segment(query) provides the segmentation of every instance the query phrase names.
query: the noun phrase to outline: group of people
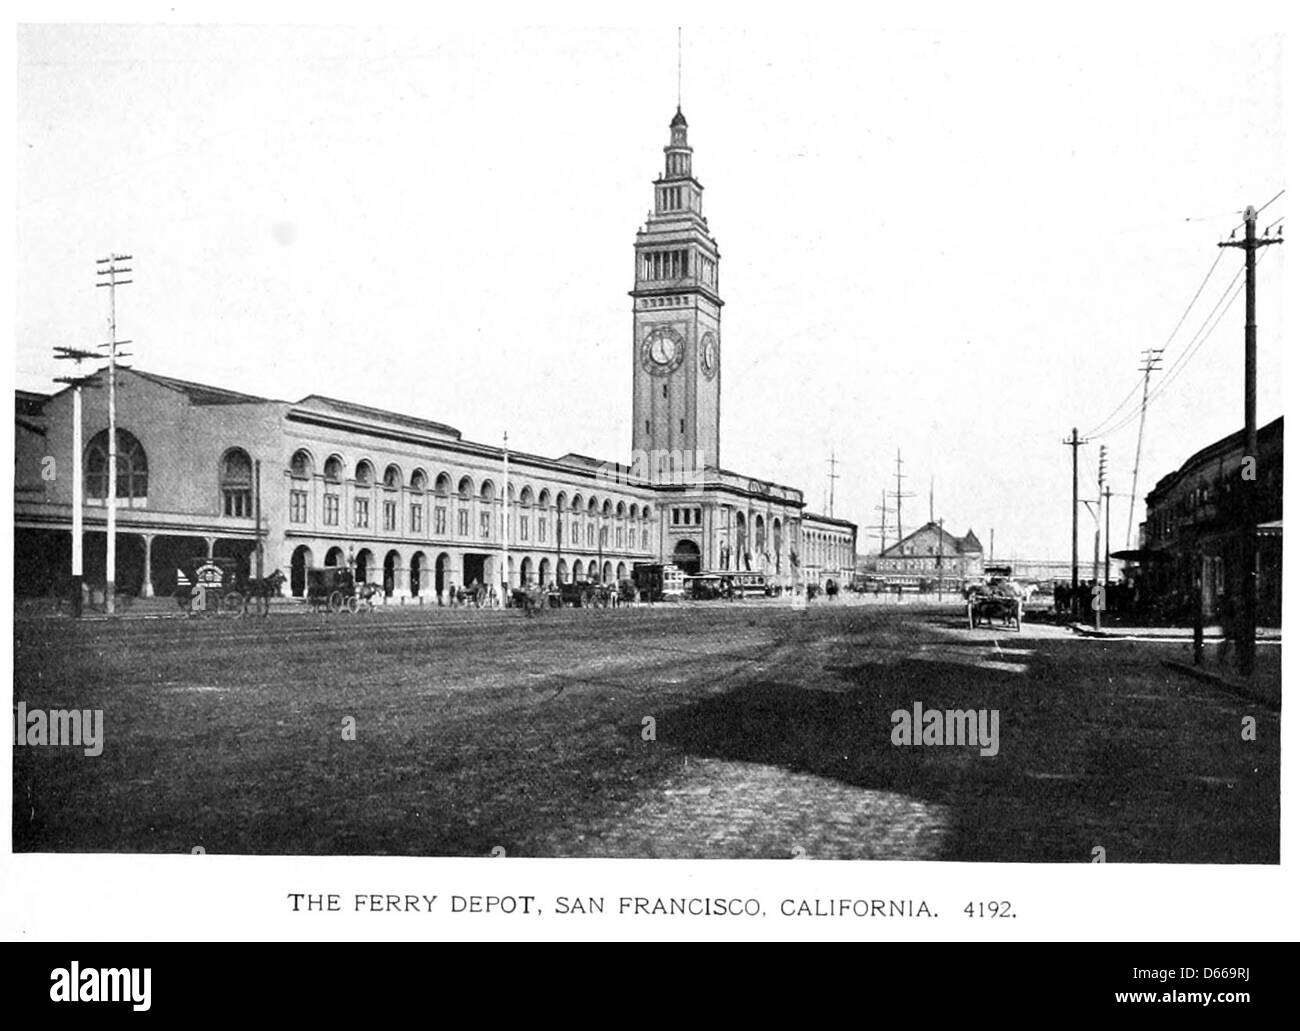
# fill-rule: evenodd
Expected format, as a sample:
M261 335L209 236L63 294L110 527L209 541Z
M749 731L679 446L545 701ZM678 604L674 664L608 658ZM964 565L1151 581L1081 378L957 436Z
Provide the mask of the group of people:
M1134 580L1081 580L1075 588L1069 583L1059 581L1054 584L1054 608L1057 615L1078 618L1090 618L1096 610L1124 615L1136 612L1141 602L1141 594Z

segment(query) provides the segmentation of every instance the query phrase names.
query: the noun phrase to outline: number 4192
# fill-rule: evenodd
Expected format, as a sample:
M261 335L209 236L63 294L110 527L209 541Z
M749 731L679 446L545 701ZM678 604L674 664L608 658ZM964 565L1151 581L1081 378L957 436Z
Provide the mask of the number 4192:
M1014 918L1015 914L1011 910L1011 903L1007 901L990 900L978 902L969 902L963 910L968 917Z

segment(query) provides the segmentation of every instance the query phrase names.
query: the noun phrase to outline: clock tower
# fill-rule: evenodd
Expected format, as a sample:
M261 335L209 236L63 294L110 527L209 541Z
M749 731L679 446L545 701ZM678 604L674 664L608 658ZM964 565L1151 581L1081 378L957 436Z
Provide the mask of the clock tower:
M664 171L654 182L654 206L635 241L635 285L633 291L633 464L657 483L673 477L672 465L689 472L719 468L720 312L723 303L718 292L719 251L702 213L702 186L692 172L692 150L687 141L687 122L679 107L671 122Z

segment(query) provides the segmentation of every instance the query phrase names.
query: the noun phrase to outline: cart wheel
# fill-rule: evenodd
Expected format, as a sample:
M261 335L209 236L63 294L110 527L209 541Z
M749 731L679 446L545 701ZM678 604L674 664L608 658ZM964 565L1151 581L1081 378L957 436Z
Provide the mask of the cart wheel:
M347 599L346 611L351 614L355 614L358 612L360 605L359 599L354 595Z
M221 604L221 611L230 614L242 614L244 609L245 601L242 595L238 592L229 592L222 597Z
M341 611L344 603L344 597L341 591L336 590L330 594L328 601L328 608L331 613L337 613Z

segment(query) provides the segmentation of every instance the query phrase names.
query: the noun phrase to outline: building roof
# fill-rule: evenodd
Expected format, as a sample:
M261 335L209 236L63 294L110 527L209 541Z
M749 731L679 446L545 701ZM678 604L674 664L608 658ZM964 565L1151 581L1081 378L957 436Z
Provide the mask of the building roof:
M942 529L937 522L930 521L887 548L881 553L882 557L904 557L903 546L925 533L942 534L943 550L944 555L956 555L982 552L983 548L977 537L969 529L961 539Z
M215 405L269 403L271 399L242 393L222 388L147 372L133 368L128 371L142 378L185 394L192 403L199 405Z
M675 114L670 124L670 128L687 127L687 122L681 110L680 106L678 106Z
M1244 446L1244 427L1200 449L1191 456L1175 471L1165 474L1147 495L1147 505L1151 506L1151 499L1161 494L1198 467L1214 459L1230 453ZM1281 441L1283 433L1283 415L1257 429L1257 443L1261 444L1275 436Z
M805 523L811 521L849 528L856 530L858 526L850 520L825 515L818 513L805 511L802 517Z
M427 419L387 411L318 394L312 394L301 399L297 405L332 411L344 415L387 423L438 435L461 439L461 432L454 427Z

